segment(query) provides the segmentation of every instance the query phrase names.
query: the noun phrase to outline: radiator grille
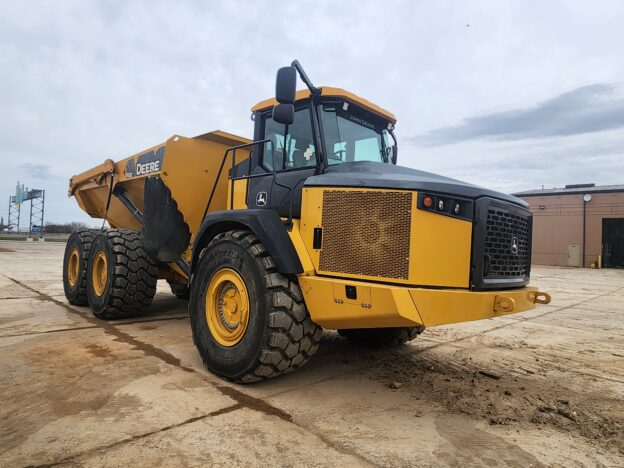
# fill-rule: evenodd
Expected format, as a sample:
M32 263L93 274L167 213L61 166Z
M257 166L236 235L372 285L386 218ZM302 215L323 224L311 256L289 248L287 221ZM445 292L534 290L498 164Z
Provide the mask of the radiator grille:
M513 278L524 277L528 272L530 264L529 254L530 242L530 228L529 217L518 213L491 206L488 210L487 217L485 243L485 278Z
M322 220L323 236L320 257L320 267L321 271L397 279L408 279L409 271L409 263L412 197L412 193L407 192L325 190L323 196L323 207Z

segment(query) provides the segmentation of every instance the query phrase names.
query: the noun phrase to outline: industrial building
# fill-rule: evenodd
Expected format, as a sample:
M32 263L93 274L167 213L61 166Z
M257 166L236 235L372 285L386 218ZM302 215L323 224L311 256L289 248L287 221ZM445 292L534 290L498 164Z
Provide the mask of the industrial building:
M604 268L624 268L624 185L596 186L592 184L575 184L560 188L531 190L513 194L529 203L533 216L533 235L532 260L533 264L568 266L600 266Z

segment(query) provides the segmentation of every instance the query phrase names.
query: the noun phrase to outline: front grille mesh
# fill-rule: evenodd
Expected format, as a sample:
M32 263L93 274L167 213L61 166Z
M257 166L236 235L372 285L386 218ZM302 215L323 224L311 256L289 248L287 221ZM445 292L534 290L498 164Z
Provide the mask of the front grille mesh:
M412 193L408 192L325 190L323 194L323 207L322 220L323 236L320 257L320 271L398 279L408 279L411 223Z
M529 254L530 230L529 217L513 212L490 206L488 210L486 227L485 246L485 257L486 265L484 278L512 278L523 277L527 274L530 263ZM517 246L517 253L512 252L512 246L515 242Z

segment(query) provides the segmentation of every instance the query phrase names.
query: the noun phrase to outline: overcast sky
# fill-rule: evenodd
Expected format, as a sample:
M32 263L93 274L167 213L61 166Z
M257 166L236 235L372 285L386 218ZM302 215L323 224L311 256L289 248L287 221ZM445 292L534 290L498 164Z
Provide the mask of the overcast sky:
M252 137L249 107L274 93L275 70L298 57L315 84L344 87L396 113L400 164L447 175L506 192L584 182L624 184L624 1L426 1L384 2L188 1L184 2L134 1L3 1L0 13L0 212L6 222L8 199L18 180L31 187L47 189L46 221L85 221L96 226L66 195L68 178L110 158L118 160L167 139L172 134L191 136L217 129Z

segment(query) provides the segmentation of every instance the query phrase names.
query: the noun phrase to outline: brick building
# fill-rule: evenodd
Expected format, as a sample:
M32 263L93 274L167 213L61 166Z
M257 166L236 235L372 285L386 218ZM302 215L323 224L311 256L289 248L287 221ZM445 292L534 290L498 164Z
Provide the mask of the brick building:
M571 266L589 266L593 263L597 263L601 254L603 267L624 267L624 185L598 186L591 184L578 184L559 189L532 190L513 194L529 203L533 216L533 237L532 260L534 264Z

